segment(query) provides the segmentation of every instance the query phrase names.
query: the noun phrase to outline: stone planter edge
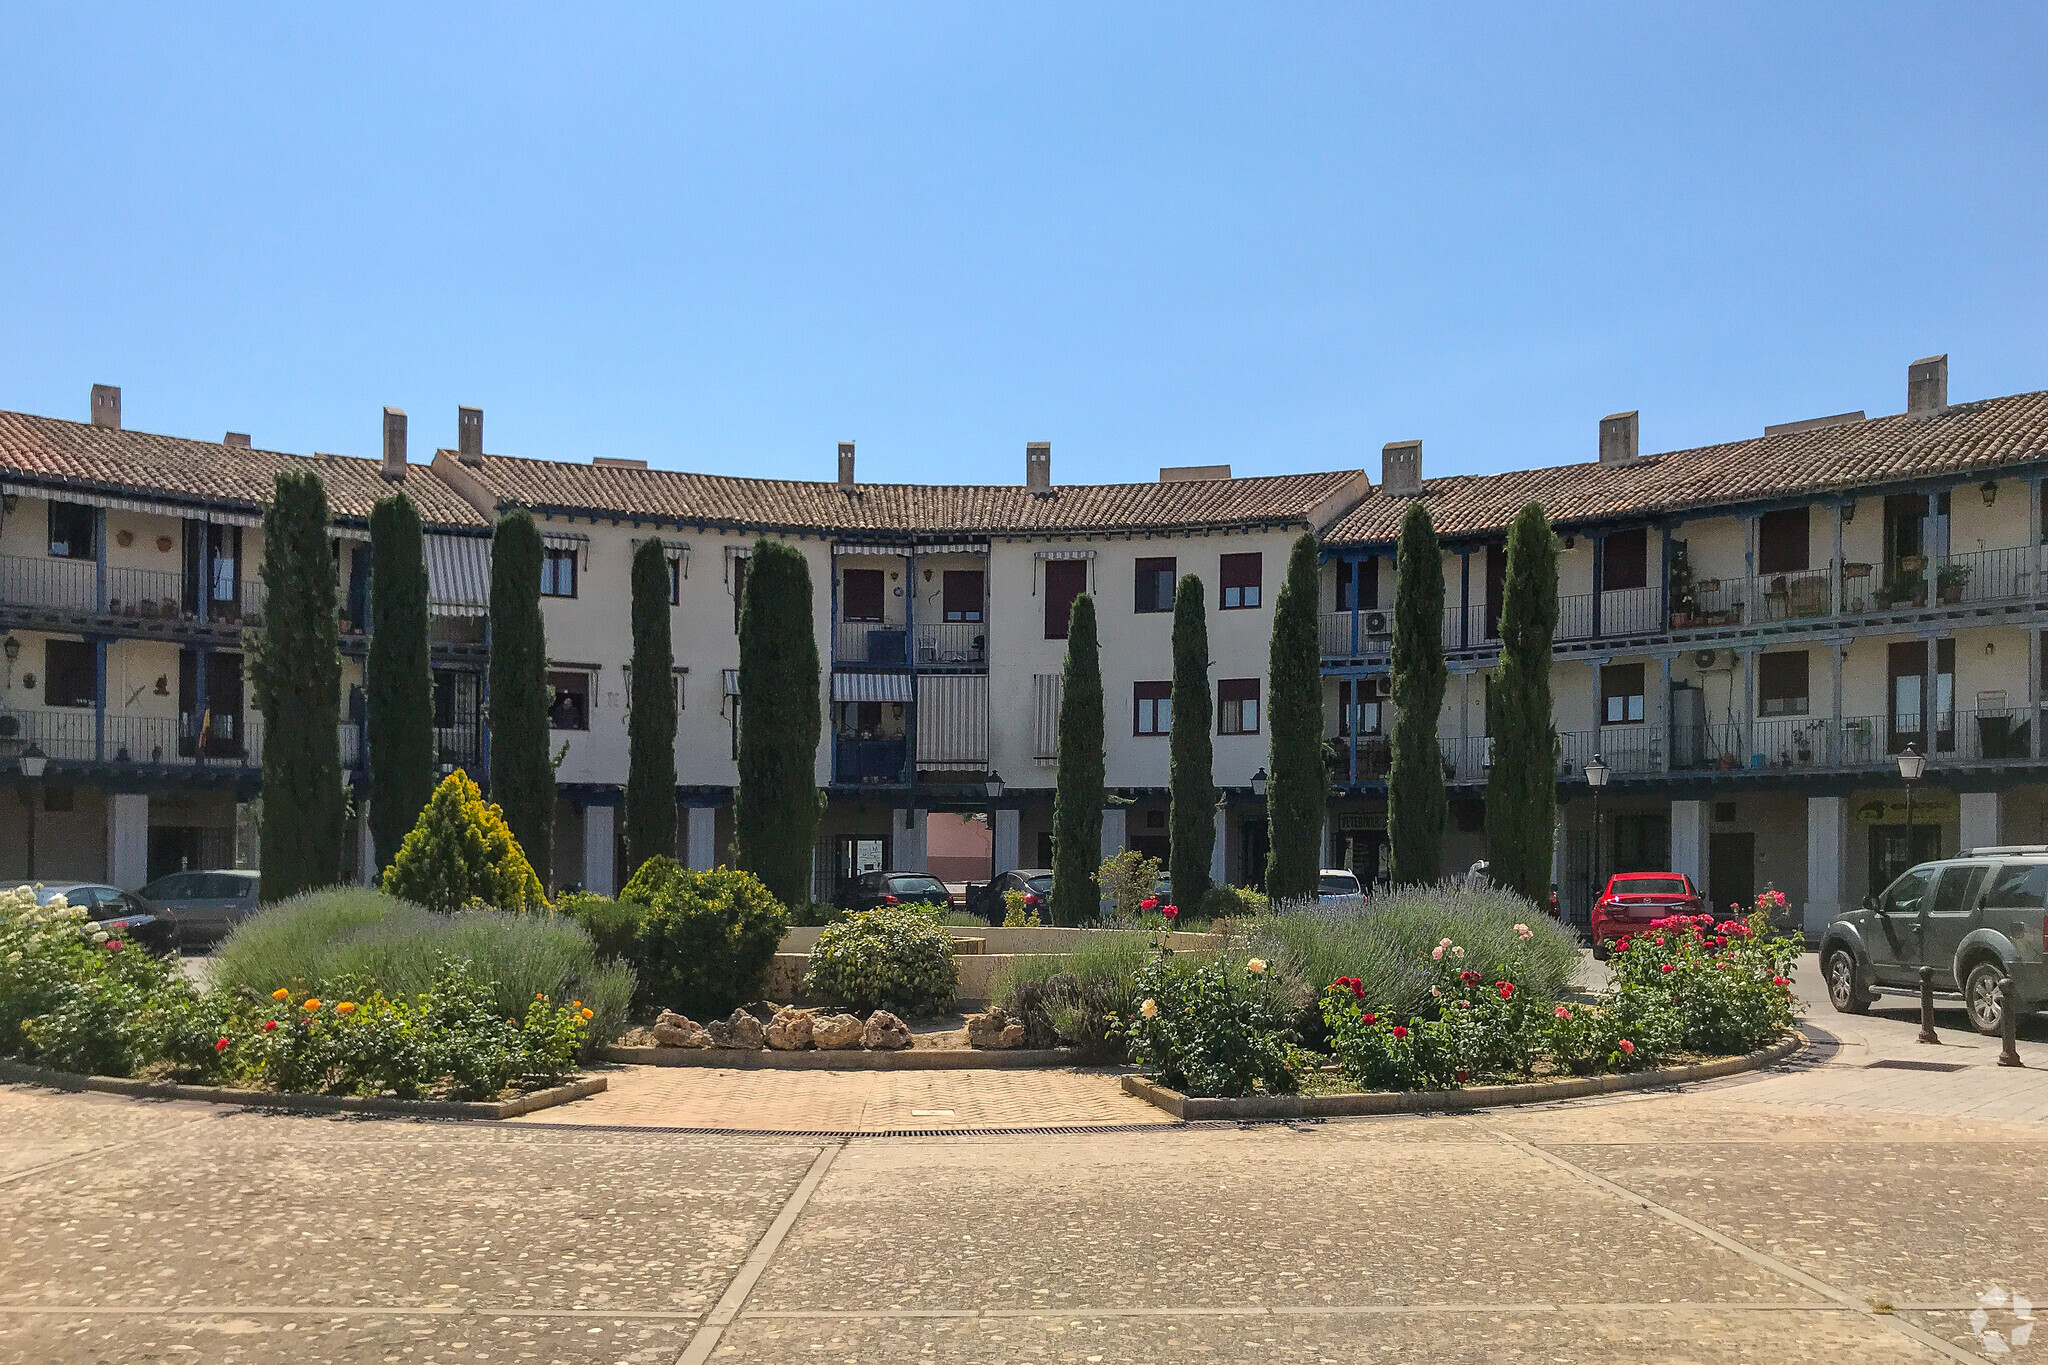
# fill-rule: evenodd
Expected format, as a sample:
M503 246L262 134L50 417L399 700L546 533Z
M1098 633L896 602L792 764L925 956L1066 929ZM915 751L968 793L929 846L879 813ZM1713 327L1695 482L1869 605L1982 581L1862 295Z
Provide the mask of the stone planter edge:
M642 1047L612 1045L597 1050L601 1059L618 1064L758 1070L815 1070L848 1071L1060 1068L1083 1064L1067 1049L905 1049L890 1051L848 1050L802 1050Z
M590 1076L502 1101L405 1100L396 1098L292 1094L62 1072L12 1060L0 1059L0 1081L30 1083L68 1091L93 1091L154 1099L178 1099L300 1113L361 1113L405 1117L479 1119L507 1119L564 1104L607 1090L606 1077Z
M1380 1092L1315 1096L1254 1096L1236 1099L1190 1097L1133 1073L1122 1077L1123 1091L1160 1108L1181 1121L1279 1119L1341 1117L1472 1109L1537 1103L1703 1081L1762 1068L1795 1055L1807 1045L1807 1038L1796 1030L1770 1046L1750 1054L1647 1071L1477 1087L1444 1091Z

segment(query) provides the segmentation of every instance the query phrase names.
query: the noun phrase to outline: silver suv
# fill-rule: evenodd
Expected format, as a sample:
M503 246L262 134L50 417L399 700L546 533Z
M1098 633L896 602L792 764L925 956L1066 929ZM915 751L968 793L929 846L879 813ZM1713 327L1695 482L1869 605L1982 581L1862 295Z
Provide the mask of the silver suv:
M1878 993L1918 994L1920 967L1931 966L1936 992L1961 998L1973 1029L1985 1034L1999 1033L2003 1022L1998 983L2002 975L2014 978L2017 1007L2024 1015L2048 1005L2048 845L1974 848L1958 856L1913 867L1858 908L1835 919L1824 933L1818 951L1833 1008L1842 1013L1865 1013Z

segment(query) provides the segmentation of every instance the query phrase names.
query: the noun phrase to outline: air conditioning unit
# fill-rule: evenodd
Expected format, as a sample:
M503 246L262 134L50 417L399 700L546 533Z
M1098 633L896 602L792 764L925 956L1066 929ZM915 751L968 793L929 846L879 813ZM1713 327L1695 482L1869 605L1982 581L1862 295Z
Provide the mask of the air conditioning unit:
M1705 650L1695 651L1693 658L1694 666L1701 671L1722 671L1732 669L1736 663L1734 651Z
M1367 635L1386 635L1391 633L1390 617L1385 611L1370 611L1364 615L1364 627Z

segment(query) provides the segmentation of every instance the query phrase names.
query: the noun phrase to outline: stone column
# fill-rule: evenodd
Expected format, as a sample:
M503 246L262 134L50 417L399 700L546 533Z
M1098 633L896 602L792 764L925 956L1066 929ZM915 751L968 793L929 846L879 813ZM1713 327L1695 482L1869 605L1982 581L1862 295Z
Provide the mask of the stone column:
M1803 929L1809 940L1817 940L1828 924L1846 909L1843 898L1846 872L1847 834L1847 799L1840 796L1826 796L1807 799L1807 900L1803 910Z
M999 808L994 811L992 838L993 842L994 865L998 874L1019 867L1021 834L1021 812L1014 808Z
M893 870L924 872L927 868L927 812L921 809L912 808L891 813L897 824L893 852Z
M614 807L592 804L583 808L584 831L583 887L585 891L602 896L615 895Z
M1213 884L1222 885L1227 881L1227 843L1229 823L1226 809L1219 807L1214 815L1214 837L1210 862L1210 877Z
M686 850L687 865L693 870L709 870L718 864L715 833L717 810L712 807L691 806L685 809L686 827Z
M380 872L377 862L373 835L370 820L370 803L366 797L359 806L357 813L357 880L364 886L374 885Z
M1702 801L1673 801L1671 807L1671 847L1672 871L1691 877L1696 887L1705 894L1709 836L1709 803Z
M1960 794L1959 837L1959 851L1966 852L1972 848L1996 846L2001 843L2000 830L2000 793L1994 792L1964 792Z
M107 874L109 882L126 890L137 890L148 880L147 871L149 799L147 794L129 793L111 793L108 798L107 821Z

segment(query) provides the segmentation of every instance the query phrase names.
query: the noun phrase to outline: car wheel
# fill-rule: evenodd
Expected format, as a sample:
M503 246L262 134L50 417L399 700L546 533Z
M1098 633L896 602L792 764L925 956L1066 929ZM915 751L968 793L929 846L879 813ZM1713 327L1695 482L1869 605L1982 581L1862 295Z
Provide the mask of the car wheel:
M1995 962L1985 961L1973 966L1966 976L1964 991L1965 1005L1971 1026L1981 1034L1995 1036L2002 1031L2004 1006L1999 984L2004 975L2003 967Z
M1867 1013L1871 1002L1863 977L1863 972L1854 954L1846 948L1836 948L1827 955L1825 973L1830 1003L1837 1012L1852 1014Z

